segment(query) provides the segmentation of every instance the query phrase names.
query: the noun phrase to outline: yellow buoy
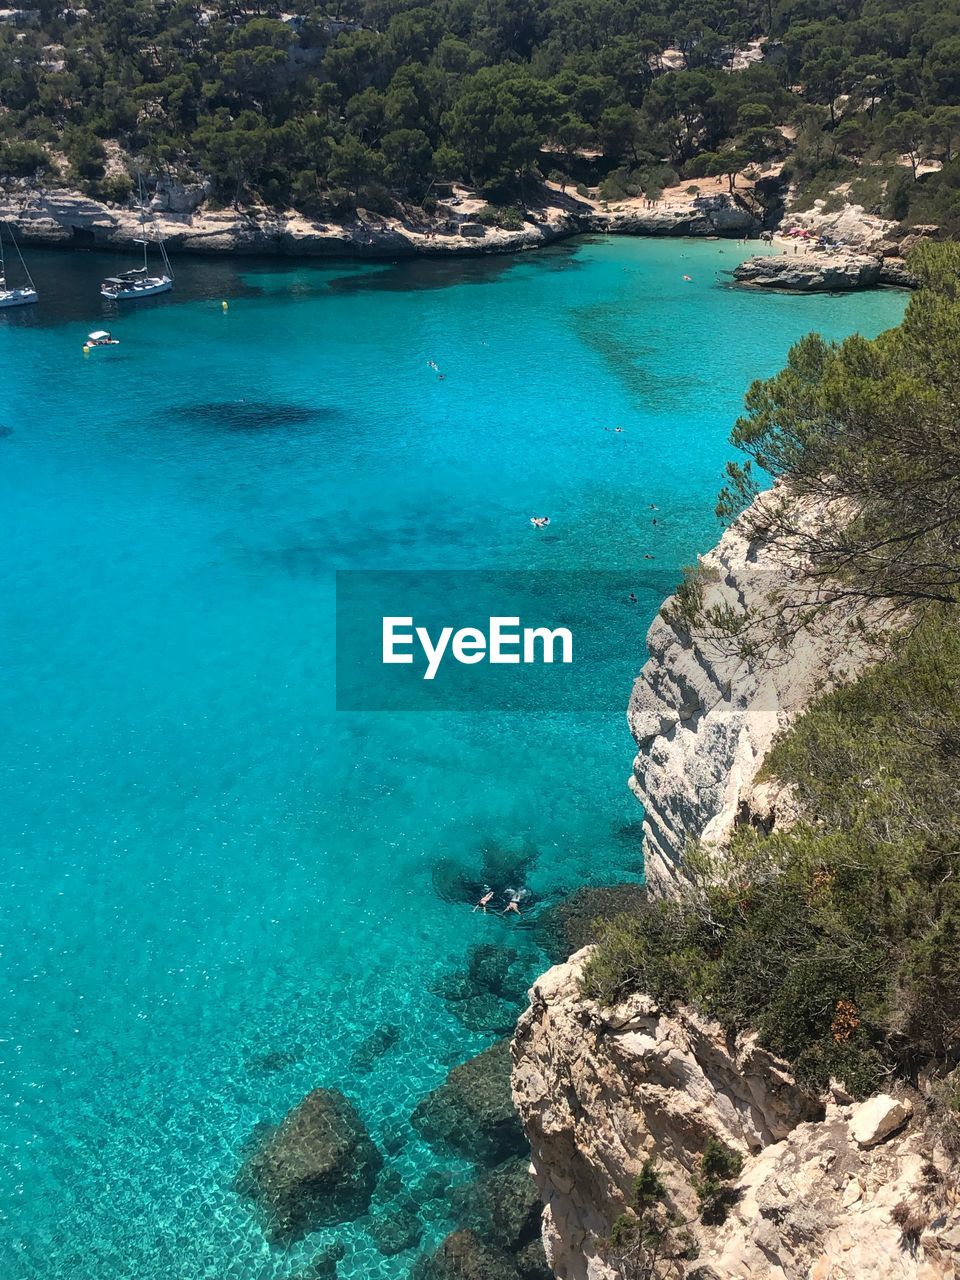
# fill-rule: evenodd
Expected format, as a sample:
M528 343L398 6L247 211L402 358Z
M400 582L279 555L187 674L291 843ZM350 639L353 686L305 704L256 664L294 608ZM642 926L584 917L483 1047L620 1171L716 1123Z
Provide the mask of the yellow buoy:
M83 345L82 351L85 356L89 355L90 349L89 345Z
M228 303L225 299L221 304L222 309L223 313L228 311Z

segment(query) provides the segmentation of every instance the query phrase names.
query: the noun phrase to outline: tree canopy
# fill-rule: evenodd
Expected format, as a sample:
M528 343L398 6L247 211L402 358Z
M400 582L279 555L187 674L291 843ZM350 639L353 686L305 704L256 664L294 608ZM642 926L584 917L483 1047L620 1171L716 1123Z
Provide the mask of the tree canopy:
M960 0L931 9L926 0L847 0L840 8L823 0L779 4L750 0L734 9L715 0L336 0L327 5L297 0L283 7L270 1L96 0L75 8L40 0L34 22L0 24L0 176L78 183L92 194L119 196L130 167L213 181L216 199L314 206L371 188L383 198L422 200L436 180L464 179L515 199L525 175L557 171L593 186L618 173L617 183L643 189L697 174L727 174L732 188L743 167L791 152L790 175L813 192L858 175L864 163L890 167L870 204L960 227Z

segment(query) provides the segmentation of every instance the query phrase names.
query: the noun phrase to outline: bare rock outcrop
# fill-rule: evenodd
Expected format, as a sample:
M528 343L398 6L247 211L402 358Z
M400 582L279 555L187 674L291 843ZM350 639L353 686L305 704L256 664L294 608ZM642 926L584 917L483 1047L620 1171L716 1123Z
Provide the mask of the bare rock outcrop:
M458 214L441 221L411 212L411 217L390 217L361 210L344 222L324 222L290 211L209 207L207 185L162 181L151 203L151 225L173 252L251 254L299 257L356 257L385 258L509 253L532 249L575 235L598 231L649 236L742 236L756 233L760 224L749 210L732 204L708 209L660 204L646 208L600 209L595 203L557 196L558 203L530 215L522 227L510 230L487 225ZM141 234L139 210L131 206L103 203L66 188L36 190L15 186L0 190L0 220L11 224L23 244L93 248L134 249Z
M744 817L769 825L790 815L790 795L770 782L754 789L754 780L776 734L788 726L816 694L858 673L873 655L865 639L844 625L839 612L825 613L814 626L781 649L744 659L730 641L687 629L683 622L670 620L669 600L648 631L649 658L633 686L627 718L638 749L630 785L644 806L644 851L648 891L657 896L671 891L688 840L722 841ZM718 545L700 560L704 607L766 610L769 593L788 580L796 568L782 550L750 535L753 511L725 532ZM762 494L757 505L770 500Z
M901 260L876 253L852 252L810 252L800 255L785 254L750 258L736 267L733 274L736 283L757 288L796 292L840 292L870 288L883 284L911 289L917 283Z
M877 251L880 243L897 233L898 223L867 212L862 205L845 203L839 208L831 208L827 201L818 198L810 209L801 211L791 209L788 216L790 225L864 251Z
M694 1242L686 1257L670 1259L663 1274L724 1280L892 1280L954 1280L960 1260L960 1221L957 1191L921 1124L912 1119L904 1100L898 1133L864 1148L855 1136L864 1106L822 1103L798 1088L786 1064L759 1047L752 1035L729 1038L719 1026L684 1008L667 1013L645 996L634 996L617 1008L604 1010L582 996L578 979L587 950L547 972L531 990L531 1006L519 1022L513 1045L515 1100L531 1145L535 1176L544 1201L544 1238L548 1259L558 1280L620 1280L621 1273L608 1259L606 1243L613 1223L629 1201L632 1182L649 1154L656 1154L671 1210L687 1223ZM691 1176L710 1137L744 1157L725 1223L709 1226L700 1221Z

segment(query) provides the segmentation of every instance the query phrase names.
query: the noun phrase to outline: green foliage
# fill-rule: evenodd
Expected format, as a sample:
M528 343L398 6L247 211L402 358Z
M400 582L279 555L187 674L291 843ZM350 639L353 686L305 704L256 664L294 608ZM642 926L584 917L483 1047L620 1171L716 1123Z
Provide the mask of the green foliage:
M476 213L475 220L486 226L497 227L506 230L521 230L525 224L523 216L520 210L513 206L499 207L488 203Z
M27 177L48 172L51 167L46 150L39 144L28 141L18 142L14 141L0 144L0 176L18 178Z
M97 185L97 198L111 203L124 204L129 200L134 191L134 183L128 174L114 174L103 178Z
M621 1280L657 1280L666 1274L662 1266L668 1259L679 1256L695 1256L691 1249L690 1238L680 1241L675 1230L675 1224L665 1205L667 1187L658 1172L656 1161L649 1156L644 1162L640 1173L634 1180L631 1197L626 1212L619 1215L612 1225L609 1237L598 1242L608 1263L615 1268Z
M695 566L686 566L683 570L683 578L670 600L665 603L661 610L662 615L667 622L688 633L693 631L704 622L704 594L705 586L719 577L718 572L700 563Z
M870 342L857 335L836 346L810 334L791 350L786 368L774 378L753 384L746 399L748 413L737 422L732 438L760 470L774 476L790 475L789 489L763 510L764 536L780 538L811 562L811 575L831 593L897 602L956 601L960 587L960 503L960 438L957 434L958 393L955 373L960 337L960 306L956 294L960 246L930 243L920 246L910 260L922 286L912 298L902 325ZM733 468L719 507L726 518L750 499L754 472ZM797 497L815 503L819 518L804 528L793 518Z
M720 866L704 855L688 858L689 883L677 899L650 904L641 916L621 917L607 928L584 973L584 990L602 1003L614 1003L633 990L645 990L668 1005L690 1000L731 1030L757 1029L762 1044L791 1061L802 1080L819 1089L834 1075L858 1095L869 1093L890 1070L911 1074L917 1064L957 1052L960 1023L960 892L955 870L960 827L955 805L960 759L960 639L952 610L941 607L899 639L891 658L814 704L776 745L767 762L769 773L792 785L808 821L768 836L743 828Z
M903 173L885 198L910 220L960 224L959 182L952 172L960 137L956 0L932 15L924 0L848 0L841 19L824 6L783 7L753 0L728 13L695 0L509 0L471 5L434 0L405 4L355 0L329 11L309 0L294 0L283 10L212 0L199 23L196 10L178 0L137 0L136 4L98 3L66 12L43 4L36 27L0 27L0 130L8 144L49 146L68 154L71 180L95 184L105 176L100 145L109 139L145 168L214 178L219 203L256 200L328 209L341 202L335 191L358 195L357 168L368 168L399 195L421 199L433 178L504 182L518 194L547 152L579 183L595 188L613 169L635 174L647 195L668 184L655 173L664 165L725 173L733 185L745 166L783 153L782 123L801 124L792 174L826 192L832 178L878 160ZM765 34L776 52L766 62L731 73L724 51ZM40 153L8 152L0 174L29 179ZM661 55L679 48L684 66L665 72ZM927 160L943 161L946 176L921 174ZM348 138L372 153L358 162Z
M733 1199L733 1192L730 1183L738 1177L743 1167L743 1157L715 1138L709 1137L701 1157L698 1171L691 1181L700 1203L701 1218L706 1224L719 1225L724 1221Z

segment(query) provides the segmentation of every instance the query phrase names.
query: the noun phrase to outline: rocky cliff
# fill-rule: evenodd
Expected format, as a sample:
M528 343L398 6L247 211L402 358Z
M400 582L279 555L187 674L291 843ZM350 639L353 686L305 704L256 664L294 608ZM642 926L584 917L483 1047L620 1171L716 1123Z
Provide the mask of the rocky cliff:
M413 216L405 220L360 210L349 222L325 223L293 212L281 213L262 210L211 209L204 204L205 189L168 184L151 203L151 225L175 252L254 254L312 257L345 257L392 258L415 255L438 256L513 252L535 248L574 235L595 231L654 236L743 236L757 232L760 222L747 210L735 205L707 209L663 204L644 209L632 205L607 211L577 198L556 196L557 203L535 212L521 229L512 231L484 225L452 210L445 220ZM67 189L37 191L14 188L0 191L0 221L11 224L22 243L66 247L133 249L141 233L138 211L130 207L104 204Z
M628 722L638 747L630 785L644 805L644 852L648 888L658 895L671 890L687 840L721 841L739 818L768 824L789 810L789 797L769 783L754 787L754 780L775 735L789 725L815 694L858 671L872 657L869 645L846 626L838 610L824 614L811 630L745 659L730 640L672 617L669 600L650 628L647 639L650 656L635 683L628 708ZM785 550L752 536L758 510L771 498L760 496L756 508L725 532L718 545L700 560L698 576L703 590L702 609L767 611L769 596L794 575L798 565ZM805 518L817 520L812 510Z
M798 1089L785 1064L757 1046L752 1036L729 1038L719 1026L684 1008L668 1014L643 995L613 1009L602 1009L581 995L579 977L586 950L547 972L536 984L513 1041L513 1093L531 1145L534 1175L544 1201L543 1238L557 1280L621 1280L629 1276L687 1277L691 1280L892 1280L955 1280L960 1271L960 1198L947 1161L914 1098L883 1095L856 1105L839 1089L823 1102ZM610 1246L611 1227L631 1199L632 1184L648 1155L657 1155L678 1244L663 1251L656 1273L619 1265ZM725 1221L706 1223L692 1182L702 1152L711 1137L742 1158L742 1170L729 1187Z
M544 1203L543 1240L557 1280L747 1280L958 1280L960 1276L960 1207L955 1172L921 1096L904 1088L857 1103L837 1084L821 1099L799 1087L787 1064L760 1047L754 1035L732 1036L691 1008L665 1009L641 993L612 1008L602 1008L580 990L587 947L539 978L513 1039L513 1094L532 1152L533 1173ZM758 502L699 564L699 603L693 612L669 602L648 633L650 656L634 686L628 717L638 748L631 784L644 804L647 883L655 894L672 893L687 839L722 841L739 820L773 825L792 816L790 797L772 779L758 785L755 778L773 739L823 689L863 667L875 653L835 607L804 634L788 634L760 657L744 658L731 642L700 625L709 608L765 611L771 594L790 581L796 597L797 558L756 535L766 503L780 500L776 489ZM634 1182L652 1156L667 1191L661 1210L667 1228L655 1267L637 1252L625 1259L615 1224L632 1202ZM711 1139L731 1155L723 1214L706 1214L695 1184ZM794 510L797 521L817 521L816 509Z

